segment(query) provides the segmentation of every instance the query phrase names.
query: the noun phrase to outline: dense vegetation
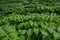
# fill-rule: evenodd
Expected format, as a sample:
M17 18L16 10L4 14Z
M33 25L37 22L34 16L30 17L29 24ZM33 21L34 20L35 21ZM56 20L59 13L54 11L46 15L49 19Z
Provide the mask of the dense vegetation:
M8 0L10 1L6 0L1 0L0 3L0 40L60 40L60 7L59 0Z

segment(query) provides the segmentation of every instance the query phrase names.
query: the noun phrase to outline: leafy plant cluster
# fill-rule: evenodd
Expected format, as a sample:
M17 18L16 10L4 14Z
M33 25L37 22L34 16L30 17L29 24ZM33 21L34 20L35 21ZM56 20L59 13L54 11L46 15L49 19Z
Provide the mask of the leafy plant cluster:
M39 0L35 1L37 0L33 1L35 0L31 1L28 2L28 0L24 0L26 1L22 0L24 1L20 0L18 4L18 0L16 4L16 2L14 3L13 3L9 4L11 3L5 4L4 3L0 5L0 40L60 40L60 13L59 15L60 11L60 7L59 7L55 5L51 6L52 5L48 6L50 5L46 6L48 5L42 3L42 5ZM43 3L50 2L53 0L48 1L49 0L46 0L46 2Z

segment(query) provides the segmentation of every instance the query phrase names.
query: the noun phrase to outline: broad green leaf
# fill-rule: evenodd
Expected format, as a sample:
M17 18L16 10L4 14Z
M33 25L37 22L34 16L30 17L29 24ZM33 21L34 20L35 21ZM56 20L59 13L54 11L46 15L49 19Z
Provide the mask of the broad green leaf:
M27 32L28 37L30 37L32 35L33 31L32 29L28 29Z
M27 30L19 30L19 34L26 34Z
M55 32L54 34L54 38L55 40L60 39L60 33Z
M26 40L25 36L22 35L18 38L21 40Z
M39 33L39 28L33 28L35 34L38 35Z
M23 27L23 25L25 24L22 23L18 25L18 29L24 28Z
M34 27L39 27L37 22L34 22Z
M30 26L33 27L33 21L29 21Z
M32 40L31 37L27 37L27 40Z
M54 33L55 31L55 27L51 27L49 28L46 29L50 32L48 33Z
M0 39L1 40L8 40L8 38L6 37L4 37Z
M60 26L58 27L57 28L57 29L60 34Z

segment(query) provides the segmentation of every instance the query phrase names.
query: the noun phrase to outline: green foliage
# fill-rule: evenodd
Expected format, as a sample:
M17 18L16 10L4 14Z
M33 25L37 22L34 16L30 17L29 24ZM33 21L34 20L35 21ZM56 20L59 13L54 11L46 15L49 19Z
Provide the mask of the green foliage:
M0 40L60 40L60 6L59 8L60 5L58 6L55 5L59 5L58 4L57 0L8 0L10 1L6 0L1 0L0 3Z

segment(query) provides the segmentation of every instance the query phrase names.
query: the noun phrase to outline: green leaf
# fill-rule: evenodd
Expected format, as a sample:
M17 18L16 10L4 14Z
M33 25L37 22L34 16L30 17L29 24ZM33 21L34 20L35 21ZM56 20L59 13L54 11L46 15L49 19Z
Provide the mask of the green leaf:
M18 25L18 29L24 28L23 27L23 25L25 24L22 23Z
M34 25L34 27L39 27L37 22L35 22Z
M60 34L60 26L58 27L57 28L57 29Z
M19 38L19 40L26 40L25 36L22 36L22 34Z
M60 33L55 32L54 34L54 38L55 40L60 39Z
M0 37L2 37L7 36L6 32L0 27Z
M35 34L38 35L39 33L39 28L33 28Z
M27 30L19 30L19 34L26 34Z
M0 40L8 40L8 38L6 37L2 38Z
M33 22L31 21L29 21L30 26L33 27Z
M30 37L32 35L33 31L32 29L28 29L27 32L28 37Z
M31 37L27 37L27 40L32 40Z
M49 27L51 28L47 28L49 32L50 33L54 33L55 31L55 27Z

